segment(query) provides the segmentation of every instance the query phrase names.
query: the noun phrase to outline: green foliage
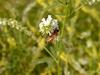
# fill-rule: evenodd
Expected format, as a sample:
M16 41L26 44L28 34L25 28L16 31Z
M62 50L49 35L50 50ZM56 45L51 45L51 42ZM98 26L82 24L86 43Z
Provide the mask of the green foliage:
M100 0L0 0L0 75L100 75L100 46L99 48L100 42L100 12L99 14L100 6ZM48 15L52 15L54 18L58 20L60 29L58 37L58 40L54 41L52 42L54 43L47 43L45 37L41 36L38 25L43 17L47 17Z

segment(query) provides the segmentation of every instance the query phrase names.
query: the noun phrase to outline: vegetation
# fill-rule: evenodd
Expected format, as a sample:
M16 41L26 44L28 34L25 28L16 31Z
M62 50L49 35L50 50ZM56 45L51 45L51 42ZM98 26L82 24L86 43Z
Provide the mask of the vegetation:
M0 0L0 75L100 75L100 12L100 0ZM58 39L51 42L46 42L46 40L49 35L44 36L40 33L39 28L39 24L41 23L41 19L43 18L47 18L48 15L50 15L55 19L57 20L59 27L59 31L57 37L53 37L53 39Z

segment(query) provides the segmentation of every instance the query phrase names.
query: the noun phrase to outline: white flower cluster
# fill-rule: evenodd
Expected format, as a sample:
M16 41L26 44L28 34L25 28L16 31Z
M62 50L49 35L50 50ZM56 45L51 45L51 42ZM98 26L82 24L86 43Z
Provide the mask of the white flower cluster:
M33 32L32 32L27 29L27 27L22 26L21 23L14 19L10 18L11 19L4 18L0 18L0 28L3 28L5 26L10 26L8 27L13 28L21 32L23 32L27 35L33 37L31 38L36 39L33 34Z
M20 23L19 23L15 20L11 18L10 19L4 18L0 18L0 27L8 25L9 26L12 28L14 28L18 30L21 28L20 25Z
M47 19L43 18L40 24L39 23L40 32L44 35L51 35L54 31L55 29L59 29L58 25L58 21L57 20L52 18L51 15L48 15Z
M91 5L92 5L96 2L100 2L100 0L91 0L88 2L90 6Z
M81 0L81 1L83 4L91 6L95 4L96 3L100 2L100 0Z
M7 19L5 18L1 19L0 17L0 26L5 26L7 22Z

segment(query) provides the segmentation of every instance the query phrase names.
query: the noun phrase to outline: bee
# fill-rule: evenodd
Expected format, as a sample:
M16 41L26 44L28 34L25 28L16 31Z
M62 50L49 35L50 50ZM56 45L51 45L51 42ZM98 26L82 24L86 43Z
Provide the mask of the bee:
M57 37L59 31L60 30L56 28L55 30L54 28L54 30L49 37L48 35L46 39L47 43L52 43L55 38Z

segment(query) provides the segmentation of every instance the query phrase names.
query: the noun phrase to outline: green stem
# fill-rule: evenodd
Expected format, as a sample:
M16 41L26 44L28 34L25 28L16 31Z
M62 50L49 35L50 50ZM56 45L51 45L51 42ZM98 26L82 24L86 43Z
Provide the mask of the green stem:
M62 75L62 72L59 61L57 65L58 69L58 75Z
M64 10L65 10L64 15L65 13L65 19L64 19L61 31L61 37L63 37L64 33L64 25L66 24L67 12L67 11L66 4Z
M47 51L57 64L58 64L58 61L57 60L49 50L45 47L43 48Z
M59 61L57 61L57 60L49 50L45 47L44 48L50 55L54 60L56 62L57 66L58 70L57 68L58 74L56 75L61 75L62 72L61 71L60 64L59 66Z

